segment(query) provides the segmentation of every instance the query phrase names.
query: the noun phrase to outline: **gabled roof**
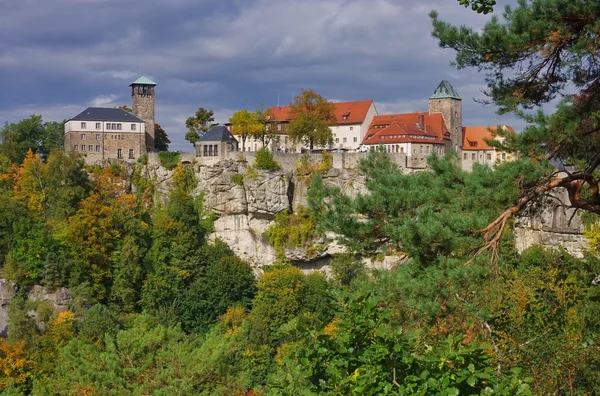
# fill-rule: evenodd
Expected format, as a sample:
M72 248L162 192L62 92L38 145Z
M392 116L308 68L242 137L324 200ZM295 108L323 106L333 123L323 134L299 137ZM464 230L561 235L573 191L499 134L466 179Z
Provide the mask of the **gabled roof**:
M155 82L144 76L140 76L137 80L130 84L130 86L135 85L157 85Z
M429 114L428 112L418 112L414 113L395 114L383 115L378 115L374 117L365 136L365 140L369 136L394 123L409 125L418 125L422 127L427 134L432 134L441 139L450 139L450 134L447 128L442 114L440 113Z
M451 98L455 99L462 100L461 98L448 81L442 80L436 89L433 94L429 99L440 99Z
M336 119L338 125L357 124L363 123L366 117L370 107L374 102L371 100L365 100L361 101L339 102L334 103L334 112ZM268 109L274 120L281 121L291 121L290 106L276 106Z
M229 131L224 125L220 125L213 127L202 136L200 138L197 142L233 142L237 143L238 141Z
M130 113L118 108L110 108L88 107L88 108L71 119L77 121L103 121L126 122L144 122L144 121Z
M378 124L373 128L369 130L362 143L364 145L373 145L397 143L413 143L444 144L444 140L435 134L432 130L427 128L422 125L414 124L404 124L394 120L393 122L380 128Z
M463 132L463 150L466 151L489 150L494 150L495 148L487 144L484 139L494 139L497 135L492 131L497 130L498 126L467 126L462 128ZM511 126L502 125L499 127L507 130L516 135L515 131Z

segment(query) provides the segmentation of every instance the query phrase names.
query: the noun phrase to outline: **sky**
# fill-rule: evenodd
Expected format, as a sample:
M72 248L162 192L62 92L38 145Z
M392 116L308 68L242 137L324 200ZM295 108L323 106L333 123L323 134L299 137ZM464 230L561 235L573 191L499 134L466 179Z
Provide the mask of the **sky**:
M201 107L213 110L217 122L225 123L236 110L288 104L303 89L313 89L331 101L373 100L379 114L428 111L428 99L442 79L448 80L463 99L463 125L512 125L519 131L525 125L513 116L496 116L494 107L475 102L473 98L483 98L484 76L473 69L457 70L450 65L455 51L440 48L431 34L430 10L437 10L442 20L479 28L490 18L461 7L456 0L95 0L0 0L0 123L15 122L34 114L42 114L44 121L61 121L75 116L89 106L112 107L131 103L129 84L142 74L157 82L155 119L163 126L172 142L171 150L192 151L192 145L185 140L185 119ZM499 0L495 12L501 14L504 4L514 4L517 0Z

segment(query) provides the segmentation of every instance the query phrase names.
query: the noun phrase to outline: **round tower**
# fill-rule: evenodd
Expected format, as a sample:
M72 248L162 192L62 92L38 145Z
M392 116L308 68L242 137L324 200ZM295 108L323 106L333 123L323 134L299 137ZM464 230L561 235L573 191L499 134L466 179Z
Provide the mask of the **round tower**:
M463 143L462 122L462 99L447 80L442 80L432 95L429 99L429 114L442 113L447 128L451 137L451 148L460 155Z
M150 152L154 149L155 133L155 100L154 96L156 83L149 79L141 75L137 80L130 84L131 88L133 114L145 122L145 141L146 151Z

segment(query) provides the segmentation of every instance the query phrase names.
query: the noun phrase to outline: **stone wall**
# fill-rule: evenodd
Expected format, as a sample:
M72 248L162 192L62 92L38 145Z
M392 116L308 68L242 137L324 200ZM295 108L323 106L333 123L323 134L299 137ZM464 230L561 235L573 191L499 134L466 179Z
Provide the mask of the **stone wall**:
M111 160L119 160L131 161L136 160L142 155L146 153L145 141L143 133L139 132L133 132L114 131L106 132L89 130L85 132L77 131L70 131L65 134L65 151L76 151L82 155L86 163L91 165L98 164ZM133 158L128 157L130 150L133 150ZM122 158L118 158L118 150L121 149ZM81 150L81 145L85 146L85 150ZM85 139L81 138L85 134ZM77 145L77 150L74 149ZM92 149L90 152L90 145Z

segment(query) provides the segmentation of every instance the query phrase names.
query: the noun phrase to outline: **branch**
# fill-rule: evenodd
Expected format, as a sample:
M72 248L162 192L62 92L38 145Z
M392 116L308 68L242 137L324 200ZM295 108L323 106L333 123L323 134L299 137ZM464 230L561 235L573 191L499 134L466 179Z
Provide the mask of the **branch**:
M556 177L551 179L525 196L521 198L517 204L508 209L485 228L478 231L484 235L484 245L478 249L471 259L466 262L465 266L470 265L474 259L486 251L491 250L491 260L494 264L498 257L498 249L502 235L509 221L512 217L523 209L526 205L539 197L543 194L558 187L563 187L567 190L571 207L587 210L593 213L600 214L600 203L598 182L590 173L580 172L563 177ZM587 200L581 198L581 191L585 183L589 185L591 198Z

